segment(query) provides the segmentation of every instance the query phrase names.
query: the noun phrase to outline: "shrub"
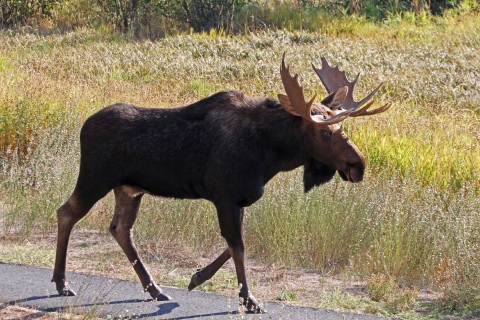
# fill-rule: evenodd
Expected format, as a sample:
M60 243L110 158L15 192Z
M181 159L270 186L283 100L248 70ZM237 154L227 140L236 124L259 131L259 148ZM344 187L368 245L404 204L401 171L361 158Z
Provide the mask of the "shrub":
M0 23L2 27L8 27L20 24L26 24L31 18L52 17L54 7L60 0L24 0L20 1L16 0L2 0L0 3Z
M397 292L392 302L392 306L393 305L395 309L405 311L412 309L412 308L415 304L418 297L418 289L415 287L411 288L405 287L407 288L399 289Z
M155 12L156 5L157 5L155 0L127 0L123 1L109 0L96 0L102 9L102 11L105 16L104 18L112 24L119 30L124 33L137 29L140 24L146 24L150 13Z
M398 289L398 285L397 285L393 276L387 276L384 274L373 274L367 281L367 288L369 296L372 300L377 301L393 301L395 293Z
M407 287L401 288L396 282L395 276L387 276L384 274L373 274L367 281L367 289L369 297L374 301L381 302L389 302L391 306L398 310L406 311L410 309L415 305L418 294L418 290L415 286L411 288Z
M184 0L180 1L176 0L166 0L158 3L158 7L162 15L172 20L182 23L186 21L189 27L195 31L199 32L204 31L208 31L212 29L229 29L233 22L235 13L247 4L247 0Z

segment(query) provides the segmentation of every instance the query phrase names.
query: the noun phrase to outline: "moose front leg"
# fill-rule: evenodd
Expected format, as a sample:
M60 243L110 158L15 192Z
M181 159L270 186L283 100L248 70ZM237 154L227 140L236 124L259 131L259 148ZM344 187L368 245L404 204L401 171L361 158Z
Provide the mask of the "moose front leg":
M127 186L121 186L114 189L116 203L115 208L114 216L111 223L110 228L111 233L125 253L142 283L144 290L149 292L154 300L164 301L171 300L169 296L162 293L162 291L153 279L147 270L139 256L134 244L132 236L132 231L133 225L137 217L141 199L143 194L143 189Z
M237 206L217 206L217 212L222 236L224 237L227 242L230 254L234 261L237 276L237 280L240 288L239 296L243 304L249 312L260 313L265 313L265 309L261 308L258 302L252 294L250 293L246 277L245 266L243 232L243 222L244 208ZM219 260L223 255L228 256L224 253L216 260Z

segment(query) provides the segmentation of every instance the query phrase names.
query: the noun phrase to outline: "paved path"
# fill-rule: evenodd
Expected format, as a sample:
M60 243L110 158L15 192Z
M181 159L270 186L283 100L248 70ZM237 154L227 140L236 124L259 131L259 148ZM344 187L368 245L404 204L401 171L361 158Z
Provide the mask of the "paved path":
M263 315L243 314L238 312L238 300L233 297L205 293L200 291L189 291L182 289L163 287L164 292L172 297L174 301L160 302L152 301L149 295L142 292L140 282L133 282L68 272L67 277L72 287L77 293L77 297L61 297L56 293L54 284L50 282L52 273L50 269L0 263L0 302L17 305L34 307L44 311L62 311L120 319L128 318L167 319L313 319L354 319L365 320L384 319L379 317L364 315L345 314L311 308L289 306L279 303L267 302L265 305L268 313Z

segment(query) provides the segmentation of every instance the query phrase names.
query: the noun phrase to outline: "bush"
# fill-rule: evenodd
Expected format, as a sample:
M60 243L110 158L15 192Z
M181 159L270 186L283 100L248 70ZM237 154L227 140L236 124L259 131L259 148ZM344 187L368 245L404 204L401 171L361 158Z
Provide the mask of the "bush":
M176 0L127 0L123 1L109 0L96 0L101 10L104 20L115 26L116 29L124 33L132 32L138 36L140 29L147 27L154 21L165 20L168 29L175 29L186 30L191 29L197 32L208 31L212 29L229 29L233 22L235 12L243 8L248 0L184 0L180 1Z
M138 33L138 26L143 23L146 23L146 19L149 14L155 11L157 4L155 0L126 0L122 1L110 0L97 0L97 1L105 16L104 18L112 24L119 30L124 33L137 30Z
M212 29L229 29L233 22L236 11L241 10L247 4L248 0L184 0L180 1L176 0L167 0L159 2L158 7L162 15L172 20L182 23L187 22L188 26L195 31L199 32L204 31L208 31Z
M369 297L374 301L381 302L389 302L395 309L404 311L409 310L414 306L418 297L418 289L415 287L410 288L406 287L401 287L397 284L394 276L388 276L384 274L373 274L367 281L367 289Z
M395 277L391 276L387 276L384 274L374 274L367 280L367 288L369 297L374 301L392 301L396 291L398 290L398 286L395 281Z
M31 19L36 19L44 17L51 17L55 6L59 0L2 0L0 3L0 23L2 27L9 27L14 25L25 24Z

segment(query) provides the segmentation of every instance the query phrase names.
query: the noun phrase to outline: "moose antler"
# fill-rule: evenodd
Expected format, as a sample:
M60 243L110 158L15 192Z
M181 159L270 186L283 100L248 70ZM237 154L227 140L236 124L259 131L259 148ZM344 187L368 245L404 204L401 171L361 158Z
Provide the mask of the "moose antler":
M389 109L391 105L388 103L379 108L372 110L367 109L373 104L373 100L368 103L364 106L363 105L373 97L383 84L381 83L369 94L365 98L358 102L353 99L353 94L354 88L359 77L360 72L353 81L349 81L346 76L345 71L340 71L338 67L331 67L325 57L321 57L322 65L321 69L316 68L314 64L312 63L313 68L329 94L344 86L348 86L348 92L344 104L342 105L342 109L351 110L350 116L354 117L377 114L385 111Z
M289 110L291 113L296 114L307 120L318 123L329 125L340 122L349 116L354 110L345 110L341 113L329 119L323 119L322 117L316 116L312 117L311 112L311 108L317 94L308 102L305 101L303 88L298 81L298 74L292 77L289 68L285 64L285 52L282 58L282 64L280 70L282 81L290 103L294 110Z

